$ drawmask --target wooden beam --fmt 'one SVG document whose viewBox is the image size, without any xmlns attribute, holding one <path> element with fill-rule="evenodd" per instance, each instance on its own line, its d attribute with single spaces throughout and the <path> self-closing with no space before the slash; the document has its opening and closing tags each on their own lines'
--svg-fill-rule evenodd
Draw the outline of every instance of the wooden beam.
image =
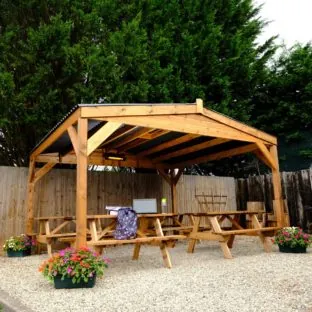
<svg viewBox="0 0 312 312">
<path fill-rule="evenodd" d="M 271 168 L 271 166 L 269 162 L 267 160 L 259 150 L 257 150 L 253 151 L 253 152 L 259 160 L 263 162 L 267 167 Z"/>
<path fill-rule="evenodd" d="M 149 159 L 143 157 L 139 157 L 131 155 L 126 155 L 125 161 L 109 160 L 104 158 L 102 152 L 94 151 L 88 158 L 88 164 L 91 165 L 115 166 L 120 167 L 124 167 L 147 168 L 156 168 L 155 164 Z M 36 158 L 36 162 L 40 163 L 53 162 L 61 163 L 66 164 L 77 164 L 76 154 L 67 154 L 61 158 L 57 155 L 45 154 L 41 154 Z M 156 167 L 163 168 L 168 168 L 171 167 L 167 164 L 158 163 Z"/>
<path fill-rule="evenodd" d="M 34 178 L 33 183 L 36 183 L 46 174 L 56 165 L 56 162 L 49 162 L 47 163 L 41 168 L 36 172 Z"/>
<path fill-rule="evenodd" d="M 194 139 L 195 138 L 199 137 L 199 135 L 190 134 L 186 134 L 176 139 L 171 140 L 158 145 L 148 149 L 144 151 L 137 154 L 137 156 L 145 156 L 155 153 L 173 146 L 187 142 Z"/>
<path fill-rule="evenodd" d="M 79 107 L 76 111 L 71 114 L 68 118 L 64 120 L 64 122 L 55 129 L 39 146 L 35 149 L 31 155 L 31 157 L 35 157 L 42 153 L 43 151 L 53 143 L 66 131 L 67 131 L 68 127 L 74 124 L 78 119 L 80 115 L 80 109 Z"/>
<path fill-rule="evenodd" d="M 67 129 L 68 134 L 70 138 L 72 145 L 76 155 L 78 154 L 78 137 L 76 129 L 72 126 L 69 126 Z"/>
<path fill-rule="evenodd" d="M 171 184 L 171 180 L 170 178 L 164 170 L 165 169 L 159 168 L 157 169 L 159 173 L 165 180 L 170 186 Z"/>
<path fill-rule="evenodd" d="M 76 241 L 76 248 L 78 248 L 86 246 L 87 230 L 87 173 L 88 165 L 87 150 L 88 142 L 87 138 L 88 130 L 88 119 L 78 118 L 78 145 L 77 164 L 76 205 L 76 234 L 77 232 Z"/>
<path fill-rule="evenodd" d="M 133 131 L 133 130 L 135 127 L 136 126 L 128 125 L 124 125 L 117 130 L 115 132 L 111 137 L 102 144 L 103 146 L 104 147 L 115 141 L 121 137 L 122 137 Z"/>
<path fill-rule="evenodd" d="M 121 123 L 109 122 L 108 122 L 89 138 L 87 144 L 87 156 L 88 156 L 95 150 L 113 133 L 121 126 Z"/>
<path fill-rule="evenodd" d="M 263 155 L 264 157 L 270 165 L 270 168 L 277 169 L 277 165 L 266 146 L 262 143 L 260 142 L 256 142 L 256 144 Z"/>
<path fill-rule="evenodd" d="M 229 141 L 228 139 L 216 138 L 218 139 L 213 139 L 207 142 L 205 142 L 198 144 L 173 152 L 169 153 L 165 153 L 165 155 L 160 156 L 151 160 L 154 162 L 161 162 L 161 161 L 180 156 L 195 152 L 200 150 L 215 146 Z"/>
<path fill-rule="evenodd" d="M 203 100 L 198 98 L 197 100 L 196 98 L 196 109 L 197 113 L 203 114 Z"/>
<path fill-rule="evenodd" d="M 257 145 L 255 144 L 250 144 L 245 146 L 232 149 L 216 153 L 204 156 L 199 157 L 189 160 L 185 161 L 175 164 L 172 165 L 172 168 L 178 168 L 185 167 L 189 165 L 204 163 L 205 162 L 217 160 L 242 154 L 254 151 L 254 150 L 258 149 Z"/>
<path fill-rule="evenodd" d="M 110 117 L 99 118 L 99 120 L 105 120 L 119 122 L 123 122 L 126 124 L 150 128 L 154 128 L 166 130 L 191 134 L 214 137 L 218 137 L 232 140 L 236 140 L 250 142 L 256 142 L 261 140 L 253 136 L 232 128 L 226 125 L 212 121 L 205 120 L 205 118 L 198 120 L 199 115 L 191 115 L 193 116 L 185 115 L 152 116 Z"/>
<path fill-rule="evenodd" d="M 168 131 L 159 130 L 155 133 L 148 133 L 144 135 L 143 135 L 138 139 L 127 144 L 122 146 L 121 148 L 118 148 L 118 152 L 122 152 L 141 145 L 151 140 L 166 134 Z"/>
<path fill-rule="evenodd" d="M 35 170 L 35 162 L 34 158 L 30 158 L 27 188 L 27 202 L 26 200 L 27 206 L 27 212 L 26 233 L 31 235 L 34 231 L 34 208 L 33 210 L 34 202 L 34 195 L 35 185 L 33 181 L 34 180 Z"/>
<path fill-rule="evenodd" d="M 173 181 L 175 185 L 177 184 L 184 170 L 184 168 L 179 168 L 177 174 L 174 176 L 174 180 Z"/>
<path fill-rule="evenodd" d="M 138 138 L 133 141 L 128 143 L 117 149 L 117 153 L 121 153 L 129 150 L 136 147 L 141 145 L 147 142 L 149 140 L 145 139 Z"/>
<path fill-rule="evenodd" d="M 126 144 L 135 140 L 136 139 L 141 137 L 141 136 L 146 134 L 150 132 L 153 129 L 146 128 L 142 128 L 135 132 L 134 131 L 126 137 L 116 143 L 112 143 L 112 144 L 106 148 L 110 148 L 111 147 L 117 149 L 122 146 Z"/>
<path fill-rule="evenodd" d="M 216 121 L 229 126 L 233 128 L 254 136 L 269 143 L 273 144 L 277 144 L 277 138 L 273 136 L 259 130 L 237 121 L 231 118 L 216 112 L 204 108 L 203 111 L 203 115 L 208 117 Z"/>
<path fill-rule="evenodd" d="M 281 227 L 285 226 L 285 218 L 284 205 L 282 197 L 282 190 L 280 174 L 279 170 L 278 157 L 277 146 L 274 145 L 270 147 L 270 153 L 272 157 L 275 161 L 277 165 L 276 169 L 272 168 L 272 177 L 273 189 L 276 211 L 275 210 L 276 215 L 277 225 Z"/>
<path fill-rule="evenodd" d="M 186 104 L 146 104 L 116 105 L 111 105 L 87 107 L 81 107 L 81 116 L 85 118 L 94 118 L 108 116 L 138 116 L 161 115 L 197 113 L 197 108 L 196 104 L 192 103 L 192 104 L 188 103 Z"/>
</svg>

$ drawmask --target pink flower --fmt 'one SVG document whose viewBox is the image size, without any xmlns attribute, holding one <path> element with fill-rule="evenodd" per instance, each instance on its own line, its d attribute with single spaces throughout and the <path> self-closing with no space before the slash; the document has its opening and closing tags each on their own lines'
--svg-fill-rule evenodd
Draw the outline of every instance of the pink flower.
<svg viewBox="0 0 312 312">
<path fill-rule="evenodd" d="M 68 275 L 69 274 L 73 271 L 71 267 L 68 267 L 67 270 Z"/>
</svg>

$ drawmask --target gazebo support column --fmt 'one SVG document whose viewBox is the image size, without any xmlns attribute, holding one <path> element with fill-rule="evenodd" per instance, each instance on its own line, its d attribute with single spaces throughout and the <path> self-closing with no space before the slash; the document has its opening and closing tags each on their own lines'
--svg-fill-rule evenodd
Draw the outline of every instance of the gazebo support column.
<svg viewBox="0 0 312 312">
<path fill-rule="evenodd" d="M 276 145 L 274 145 L 270 147 L 270 153 L 273 159 L 275 160 L 276 168 L 272 168 L 272 179 L 274 196 L 274 200 L 273 204 L 275 205 L 275 211 L 277 223 L 277 226 L 281 226 L 281 227 L 285 226 L 285 220 L 284 203 L 282 197 L 282 191 L 280 174 L 279 169 L 278 154 Z"/>
<path fill-rule="evenodd" d="M 176 174 L 174 169 L 173 168 L 170 172 L 170 184 L 171 190 L 172 208 L 172 213 L 178 213 L 177 200 L 177 193 L 176 186 L 183 171 L 183 169 L 179 169 Z"/>
<path fill-rule="evenodd" d="M 34 180 L 35 176 L 35 161 L 36 160 L 32 159 L 30 160 L 29 169 L 28 181 L 27 190 L 27 214 L 26 233 L 28 234 L 32 234 L 34 230 L 34 215 L 33 211 L 34 201 L 34 196 L 35 184 Z"/>
<path fill-rule="evenodd" d="M 176 186 L 179 180 L 179 179 L 183 172 L 183 168 L 177 171 L 177 173 L 176 174 L 174 169 L 169 169 L 171 170 L 167 173 L 162 169 L 158 169 L 159 174 L 161 175 L 170 186 L 171 192 L 171 198 L 172 206 L 171 204 L 172 212 L 172 213 L 176 213 L 178 212 L 177 201 L 177 195 Z"/>
<path fill-rule="evenodd" d="M 77 235 L 76 240 L 76 248 L 86 246 L 87 222 L 87 170 L 88 166 L 87 149 L 87 139 L 88 123 L 87 119 L 78 118 L 78 128 L 77 135 L 78 133 L 77 150 L 77 165 L 76 204 L 76 231 Z"/>
</svg>

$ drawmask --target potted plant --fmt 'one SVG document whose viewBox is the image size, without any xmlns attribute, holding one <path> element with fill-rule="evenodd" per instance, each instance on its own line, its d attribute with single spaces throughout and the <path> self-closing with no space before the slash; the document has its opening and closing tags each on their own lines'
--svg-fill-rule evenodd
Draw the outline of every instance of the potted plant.
<svg viewBox="0 0 312 312">
<path fill-rule="evenodd" d="M 29 256 L 31 253 L 31 249 L 35 244 L 35 240 L 34 240 L 30 237 L 24 234 L 22 234 L 17 236 L 13 236 L 6 240 L 4 246 L 3 244 L 3 248 L 7 253 L 8 257 L 20 257 Z"/>
<path fill-rule="evenodd" d="M 303 232 L 301 228 L 297 227 L 287 227 L 280 229 L 276 234 L 273 240 L 273 242 L 279 246 L 279 248 L 280 252 L 297 253 L 305 253 L 308 246 L 312 244 L 312 236 Z"/>
<path fill-rule="evenodd" d="M 79 249 L 67 248 L 56 253 L 49 259 L 43 262 L 39 268 L 39 270 L 49 281 L 54 282 L 55 289 L 68 288 L 91 288 L 95 286 L 96 277 L 101 277 L 104 273 L 104 269 L 108 267 L 109 259 L 102 256 L 86 247 L 84 247 Z"/>
</svg>

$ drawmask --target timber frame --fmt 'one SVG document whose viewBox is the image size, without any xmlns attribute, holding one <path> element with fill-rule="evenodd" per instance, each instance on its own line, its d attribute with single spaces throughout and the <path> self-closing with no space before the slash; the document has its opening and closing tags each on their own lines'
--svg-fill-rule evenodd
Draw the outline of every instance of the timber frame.
<svg viewBox="0 0 312 312">
<path fill-rule="evenodd" d="M 87 175 L 88 165 L 100 165 L 157 169 L 159 174 L 170 184 L 172 197 L 172 213 L 178 213 L 176 187 L 184 168 L 196 164 L 203 163 L 250 152 L 255 154 L 260 160 L 272 170 L 274 197 L 276 208 L 277 226 L 284 226 L 284 212 L 277 149 L 277 138 L 211 110 L 204 108 L 202 99 L 197 99 L 195 103 L 173 104 L 82 104 L 78 105 L 53 128 L 34 149 L 30 156 L 27 208 L 27 233 L 33 233 L 34 208 L 33 199 L 36 182 L 46 174 L 57 164 L 76 164 L 77 168 L 76 216 L 77 248 L 86 245 L 87 219 Z M 120 160 L 107 159 L 109 154 L 120 156 Z M 42 163 L 40 169 L 35 170 L 38 163 Z"/>
</svg>

